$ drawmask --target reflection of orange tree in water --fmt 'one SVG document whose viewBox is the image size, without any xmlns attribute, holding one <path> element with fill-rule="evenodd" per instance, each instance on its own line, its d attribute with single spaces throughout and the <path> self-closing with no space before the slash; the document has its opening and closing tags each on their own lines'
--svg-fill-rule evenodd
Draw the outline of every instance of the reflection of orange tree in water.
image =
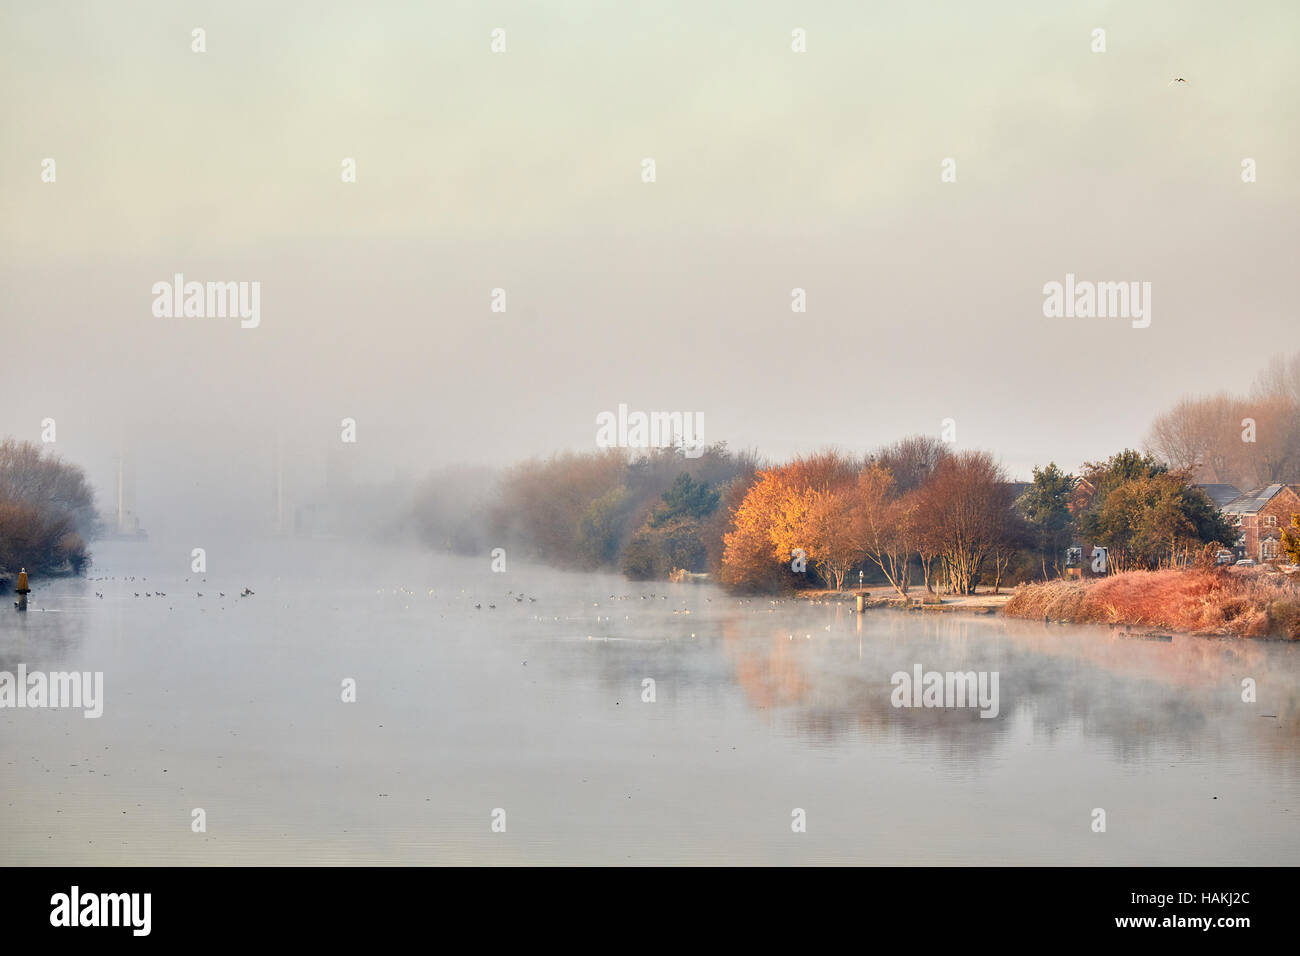
<svg viewBox="0 0 1300 956">
<path fill-rule="evenodd" d="M 765 634 L 755 634 L 751 621 L 743 617 L 727 617 L 721 623 L 724 647 L 737 679 L 751 705 L 758 709 L 769 709 L 834 700 L 835 691 L 843 691 L 846 699 L 850 696 L 860 701 L 863 714 L 879 710 L 879 716 L 866 722 L 883 723 L 890 715 L 888 675 L 881 671 L 878 700 L 866 692 L 862 671 L 842 669 L 835 680 L 829 683 L 809 674 L 804 662 L 808 658 L 808 642 L 845 641 L 843 634 L 831 637 L 821 631 L 814 633 L 806 629 L 794 631 L 776 626 L 764 626 Z M 853 618 L 857 626 L 848 632 L 855 650 L 854 657 L 860 659 L 864 640 L 876 645 L 907 646 L 915 631 L 908 628 L 913 621 L 902 615 L 891 615 L 873 619 L 868 634 L 862 632 L 862 618 Z M 939 622 L 939 627 L 957 637 L 964 634 L 963 622 Z"/>
<path fill-rule="evenodd" d="M 899 728 L 900 714 L 891 703 L 890 675 L 897 669 L 880 658 L 880 650 L 916 648 L 918 654 L 934 650 L 937 644 L 928 639 L 916 646 L 915 622 L 902 615 L 874 620 L 865 632 L 856 626 L 832 636 L 822 632 L 781 630 L 765 623 L 757 632 L 752 619 L 731 616 L 720 623 L 726 656 L 751 708 L 768 712 L 785 709 L 798 734 L 829 740 L 844 733 L 883 732 Z M 913 712 L 905 721 L 909 732 L 920 732 L 972 754 L 990 749 L 996 737 L 980 728 L 976 710 L 961 714 L 933 709 Z M 845 652 L 825 659 L 814 658 L 830 640 Z M 962 622 L 942 622 L 943 629 L 963 634 Z M 865 666 L 859 661 L 863 647 L 871 658 Z"/>
<path fill-rule="evenodd" d="M 734 618 L 722 622 L 723 641 L 728 660 L 732 663 L 737 682 L 754 708 L 762 710 L 799 704 L 805 698 L 809 690 L 794 642 L 787 634 L 773 635 L 766 639 L 755 637 Z"/>
</svg>

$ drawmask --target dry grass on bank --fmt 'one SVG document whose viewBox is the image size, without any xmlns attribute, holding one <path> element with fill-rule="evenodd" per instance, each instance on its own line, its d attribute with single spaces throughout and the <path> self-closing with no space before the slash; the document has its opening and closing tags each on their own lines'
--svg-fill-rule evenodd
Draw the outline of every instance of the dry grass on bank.
<svg viewBox="0 0 1300 956">
<path fill-rule="evenodd" d="M 1119 624 L 1167 629 L 1192 633 L 1230 634 L 1242 637 L 1283 637 L 1300 640 L 1300 579 L 1258 569 L 1181 570 L 1137 571 L 1082 581 L 1057 581 L 1019 586 L 1004 609 L 1007 616 L 1084 623 Z"/>
</svg>

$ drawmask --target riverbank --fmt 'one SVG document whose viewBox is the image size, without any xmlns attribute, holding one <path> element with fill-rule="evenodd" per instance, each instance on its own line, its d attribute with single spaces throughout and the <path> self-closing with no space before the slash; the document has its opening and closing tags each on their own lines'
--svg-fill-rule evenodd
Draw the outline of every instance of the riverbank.
<svg viewBox="0 0 1300 956">
<path fill-rule="evenodd" d="M 1203 635 L 1300 639 L 1300 584 L 1295 577 L 1262 568 L 1194 569 L 1131 572 L 1086 580 L 1064 580 L 1022 585 L 1013 592 L 1003 611 L 1009 617 L 1065 623 L 1134 627 Z"/>
<path fill-rule="evenodd" d="M 830 590 L 824 589 L 798 591 L 797 596 L 815 603 L 842 603 L 855 606 L 858 594 L 864 594 L 864 609 L 887 608 L 936 613 L 951 612 L 981 614 L 996 614 L 1007 604 L 1012 592 L 1004 590 L 994 595 L 991 589 L 978 590 L 973 595 L 940 595 L 928 593 L 923 588 L 910 590 L 905 599 L 891 588 L 869 589 Z"/>
<path fill-rule="evenodd" d="M 30 581 L 81 577 L 85 574 L 85 565 L 75 568 L 66 562 L 61 566 L 52 570 L 45 569 L 39 572 L 29 572 Z M 8 593 L 15 585 L 18 576 L 18 572 L 0 568 L 0 595 Z M 85 559 L 89 563 L 89 553 Z"/>
</svg>

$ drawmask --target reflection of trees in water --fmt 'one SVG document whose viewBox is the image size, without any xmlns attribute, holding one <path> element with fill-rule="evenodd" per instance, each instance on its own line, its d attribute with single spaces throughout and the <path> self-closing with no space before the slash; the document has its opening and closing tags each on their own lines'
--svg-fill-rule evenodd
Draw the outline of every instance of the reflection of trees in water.
<svg viewBox="0 0 1300 956">
<path fill-rule="evenodd" d="M 1091 675 L 1105 686 L 1096 687 L 1076 679 L 1057 688 L 1027 685 L 1043 711 L 1036 723 L 1061 724 L 1074 717 L 1082 717 L 1086 734 L 1111 738 L 1118 756 L 1125 759 L 1142 757 L 1158 739 L 1166 738 L 1210 752 L 1247 752 L 1258 748 L 1283 754 L 1289 765 L 1300 769 L 1300 646 L 1290 642 L 1208 638 L 1174 635 L 1170 641 L 1152 641 L 1103 628 L 1077 629 L 1008 620 L 1005 639 L 1019 647 L 1030 648 L 1043 660 L 1056 660 Z M 1257 681 L 1258 703 L 1248 705 L 1241 700 L 1241 680 L 1247 676 Z M 1241 719 L 1260 722 L 1242 733 Z M 1032 668 L 1026 675 L 1031 682 L 1042 670 Z"/>
<path fill-rule="evenodd" d="M 861 621 L 839 609 L 791 606 L 770 615 L 761 611 L 733 611 L 720 619 L 724 654 L 750 706 L 771 711 L 796 734 L 821 743 L 856 734 L 921 740 L 958 760 L 990 751 L 1009 728 L 1012 717 L 1028 715 L 1035 733 L 1050 738 L 1076 730 L 1108 741 L 1119 760 L 1142 760 L 1160 745 L 1171 743 L 1190 752 L 1243 753 L 1260 750 L 1284 755 L 1288 766 L 1300 766 L 1296 743 L 1300 726 L 1300 648 L 1269 642 L 1223 641 L 1181 637 L 1165 643 L 1126 639 L 1102 629 L 1069 629 L 953 614 L 865 614 Z M 894 708 L 890 702 L 892 673 L 911 670 L 918 663 L 927 671 L 999 671 L 1001 712 L 997 719 L 980 718 L 978 708 Z M 1240 678 L 1254 676 L 1260 688 L 1260 702 L 1251 706 L 1240 701 Z"/>
<path fill-rule="evenodd" d="M 893 674 L 921 663 L 926 670 L 999 670 L 999 658 L 988 646 L 963 643 L 964 628 L 957 622 L 943 622 L 943 628 L 916 630 L 915 623 L 900 615 L 866 615 L 859 633 L 857 617 L 832 608 L 823 615 L 797 608 L 779 615 L 731 615 L 722 622 L 723 646 L 737 681 L 751 706 L 782 711 L 777 716 L 799 736 L 818 743 L 831 743 L 842 737 L 857 735 L 879 737 L 896 733 L 925 740 L 956 760 L 990 751 L 1007 727 L 1001 720 L 980 718 L 978 708 L 895 708 L 891 702 Z"/>
<path fill-rule="evenodd" d="M 711 588 L 685 592 L 693 615 L 682 617 L 632 604 L 626 621 L 618 614 L 602 630 L 647 643 L 592 642 L 587 653 L 567 666 L 592 674 L 625 697 L 639 691 L 641 677 L 654 677 L 660 702 L 690 698 L 726 707 L 739 691 L 747 705 L 775 726 L 819 747 L 860 736 L 922 745 L 958 763 L 994 750 L 1015 722 L 1028 720 L 1034 734 L 1049 741 L 1074 733 L 1105 740 L 1118 760 L 1138 762 L 1163 746 L 1191 754 L 1265 754 L 1300 772 L 1300 644 L 1177 637 L 1167 643 L 1128 639 L 1105 628 L 1064 627 L 954 613 L 870 611 L 858 618 L 846 604 L 730 600 Z M 978 708 L 893 708 L 891 674 L 919 665 L 934 671 L 999 671 L 1000 715 L 995 719 L 980 718 Z M 1259 703 L 1250 706 L 1240 701 L 1240 679 L 1254 676 L 1259 686 Z"/>
</svg>

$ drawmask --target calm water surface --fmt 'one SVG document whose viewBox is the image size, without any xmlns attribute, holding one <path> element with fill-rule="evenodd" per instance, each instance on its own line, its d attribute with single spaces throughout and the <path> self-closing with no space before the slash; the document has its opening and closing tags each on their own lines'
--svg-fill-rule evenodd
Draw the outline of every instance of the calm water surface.
<svg viewBox="0 0 1300 956">
<path fill-rule="evenodd" d="M 104 717 L 93 721 L 72 710 L 0 710 L 0 864 L 462 863 L 1293 864 L 1300 859 L 1300 646 L 1189 638 L 1157 642 L 1119 638 L 1106 629 L 1052 627 L 990 618 L 872 612 L 859 619 L 844 605 L 732 598 L 708 586 L 630 583 L 616 576 L 567 574 L 511 563 L 508 574 L 491 574 L 487 561 L 319 542 L 282 542 L 208 551 L 209 574 L 189 572 L 190 544 L 100 542 L 89 580 L 39 581 L 29 614 L 0 613 L 0 670 L 103 671 Z M 999 672 L 1000 716 L 983 720 L 975 709 L 894 709 L 889 676 L 921 664 L 926 670 Z M 1257 681 L 1258 703 L 1241 702 L 1241 680 Z M 207 833 L 191 832 L 192 809 L 206 810 Z M 1093 808 L 1107 811 L 1107 832 L 1091 832 Z M 356 680 L 357 703 L 341 701 L 343 679 Z M 807 833 L 791 832 L 793 809 L 806 811 Z M 494 809 L 506 810 L 506 833 L 491 832 Z M 655 680 L 655 703 L 642 702 L 643 679 Z"/>
</svg>

